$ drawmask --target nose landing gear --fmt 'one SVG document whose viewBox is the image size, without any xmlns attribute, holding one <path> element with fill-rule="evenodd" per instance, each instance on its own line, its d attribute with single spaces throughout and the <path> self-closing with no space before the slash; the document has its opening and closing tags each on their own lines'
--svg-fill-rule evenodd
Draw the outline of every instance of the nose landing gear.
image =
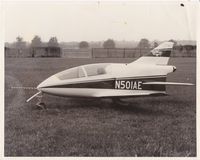
<svg viewBox="0 0 200 160">
<path fill-rule="evenodd" d="M 41 109 L 46 109 L 46 106 L 44 102 L 42 102 L 43 94 L 40 90 L 39 92 L 38 92 L 31 97 L 27 100 L 25 101 L 28 102 L 32 100 L 32 99 L 36 97 L 38 99 L 38 103 L 37 101 L 36 106 L 40 108 Z"/>
<path fill-rule="evenodd" d="M 37 101 L 36 106 L 40 108 L 41 109 L 46 109 L 46 104 L 42 101 L 43 95 L 42 91 L 41 94 L 36 96 L 38 100 L 38 103 Z"/>
</svg>

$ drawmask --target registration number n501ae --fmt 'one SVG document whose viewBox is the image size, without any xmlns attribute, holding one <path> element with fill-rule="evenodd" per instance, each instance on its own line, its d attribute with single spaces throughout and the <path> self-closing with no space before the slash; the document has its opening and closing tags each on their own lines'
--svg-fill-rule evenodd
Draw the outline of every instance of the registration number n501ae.
<svg viewBox="0 0 200 160">
<path fill-rule="evenodd" d="M 115 83 L 115 89 L 121 89 L 136 90 L 142 90 L 142 81 L 127 80 L 116 80 Z"/>
</svg>

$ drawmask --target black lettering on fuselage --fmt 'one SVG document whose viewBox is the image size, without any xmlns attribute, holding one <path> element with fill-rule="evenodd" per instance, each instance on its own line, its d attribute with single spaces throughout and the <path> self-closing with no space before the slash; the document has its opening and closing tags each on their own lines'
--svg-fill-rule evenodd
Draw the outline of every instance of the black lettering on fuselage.
<svg viewBox="0 0 200 160">
<path fill-rule="evenodd" d="M 115 83 L 115 89 L 120 89 L 135 90 L 142 90 L 142 81 L 127 80 L 116 80 Z"/>
</svg>

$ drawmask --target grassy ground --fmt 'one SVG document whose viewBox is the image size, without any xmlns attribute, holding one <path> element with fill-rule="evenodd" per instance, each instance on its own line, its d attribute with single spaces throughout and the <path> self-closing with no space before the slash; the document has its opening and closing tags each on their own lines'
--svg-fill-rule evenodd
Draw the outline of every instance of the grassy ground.
<svg viewBox="0 0 200 160">
<path fill-rule="evenodd" d="M 130 105 L 124 106 L 114 106 L 112 102 L 107 100 L 85 99 L 78 99 L 49 96 L 45 96 L 44 100 L 49 108 L 46 110 L 38 110 L 35 106 L 35 100 L 28 104 L 24 101 L 36 92 L 10 89 L 10 86 L 35 86 L 43 80 L 53 74 L 64 69 L 82 64 L 101 62 L 131 62 L 133 59 L 61 59 L 57 58 L 25 59 L 10 59 L 5 60 L 5 123 L 5 156 L 196 156 L 196 91 L 195 86 L 185 87 L 168 87 L 167 90 L 171 96 L 161 97 L 132 98 L 128 99 Z M 192 58 L 172 58 L 169 62 L 177 67 L 177 71 L 169 76 L 168 81 L 185 82 L 189 82 L 196 83 L 196 59 Z"/>
</svg>

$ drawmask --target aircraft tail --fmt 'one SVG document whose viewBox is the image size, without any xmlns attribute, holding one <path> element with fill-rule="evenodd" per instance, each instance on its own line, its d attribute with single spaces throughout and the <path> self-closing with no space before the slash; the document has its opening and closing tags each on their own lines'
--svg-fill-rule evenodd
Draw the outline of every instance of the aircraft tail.
<svg viewBox="0 0 200 160">
<path fill-rule="evenodd" d="M 134 63 L 135 65 L 135 63 L 148 64 L 163 65 L 167 65 L 172 51 L 173 45 L 175 43 L 171 42 L 165 42 L 161 44 L 157 47 L 152 50 L 151 51 L 150 53 L 141 57 L 135 61 L 130 64 Z"/>
</svg>

